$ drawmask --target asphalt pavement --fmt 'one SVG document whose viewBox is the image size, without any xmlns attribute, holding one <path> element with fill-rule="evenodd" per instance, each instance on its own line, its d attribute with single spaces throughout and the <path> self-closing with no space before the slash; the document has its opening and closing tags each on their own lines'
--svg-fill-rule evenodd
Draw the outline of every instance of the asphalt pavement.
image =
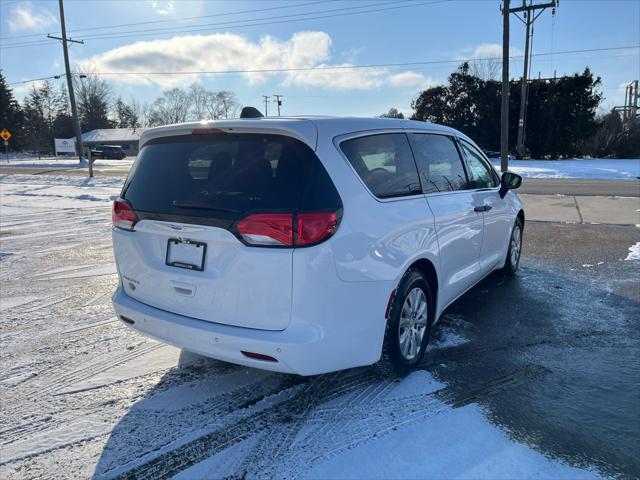
<svg viewBox="0 0 640 480">
<path fill-rule="evenodd" d="M 546 179 L 526 178 L 517 193 L 527 194 L 550 195 L 558 194 L 576 196 L 611 196 L 640 197 L 640 180 L 593 180 L 571 179 Z"/>
</svg>

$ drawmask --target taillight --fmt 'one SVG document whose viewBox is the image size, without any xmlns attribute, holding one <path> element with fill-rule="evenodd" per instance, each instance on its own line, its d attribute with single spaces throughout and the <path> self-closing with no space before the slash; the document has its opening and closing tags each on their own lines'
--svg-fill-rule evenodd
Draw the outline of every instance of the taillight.
<svg viewBox="0 0 640 480">
<path fill-rule="evenodd" d="M 117 199 L 113 202 L 112 219 L 113 226 L 127 230 L 133 230 L 133 226 L 138 220 L 137 216 L 131 206 L 126 200 L 121 199 Z"/>
<path fill-rule="evenodd" d="M 237 230 L 246 242 L 255 245 L 288 246 L 293 246 L 293 213 L 267 213 L 265 214 L 252 214 L 239 221 L 237 225 Z"/>
<path fill-rule="evenodd" d="M 316 213 L 300 213 L 297 217 L 297 226 L 296 231 L 297 233 L 296 246 L 303 246 L 317 243 L 327 238 L 333 234 L 337 228 L 338 224 L 338 218 L 336 212 L 318 212 Z"/>
<path fill-rule="evenodd" d="M 339 224 L 339 215 L 335 212 L 305 212 L 296 214 L 292 213 L 274 213 L 252 214 L 239 221 L 236 227 L 237 231 L 249 245 L 294 247 L 314 245 L 328 239 L 336 230 Z"/>
</svg>

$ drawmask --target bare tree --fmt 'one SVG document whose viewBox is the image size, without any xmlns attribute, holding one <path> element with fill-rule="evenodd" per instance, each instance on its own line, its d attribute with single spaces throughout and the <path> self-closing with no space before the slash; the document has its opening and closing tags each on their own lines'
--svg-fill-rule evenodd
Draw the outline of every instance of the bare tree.
<svg viewBox="0 0 640 480">
<path fill-rule="evenodd" d="M 234 93 L 230 91 L 221 91 L 216 93 L 217 95 L 221 110 L 220 118 L 224 117 L 225 119 L 229 118 L 233 118 L 237 116 L 240 105 Z"/>
<path fill-rule="evenodd" d="M 74 89 L 76 94 L 81 126 L 84 131 L 87 131 L 100 128 L 107 128 L 111 127 L 111 123 L 108 117 L 109 106 L 111 103 L 112 92 L 111 87 L 107 81 L 101 79 L 91 72 L 84 72 L 79 70 L 73 76 Z"/>
<path fill-rule="evenodd" d="M 498 80 L 498 75 L 501 71 L 501 59 L 497 57 L 494 58 L 474 59 L 469 61 L 471 64 L 471 75 L 479 78 L 483 80 Z"/>
<path fill-rule="evenodd" d="M 192 99 L 188 92 L 178 88 L 173 88 L 163 93 L 163 96 L 155 100 L 152 104 L 148 120 L 149 125 L 154 126 L 185 122 L 189 118 L 189 114 L 192 106 Z"/>
<path fill-rule="evenodd" d="M 219 96 L 217 92 L 208 91 L 206 97 L 205 108 L 207 113 L 207 117 L 214 120 L 220 119 L 223 115 L 222 108 Z"/>
<path fill-rule="evenodd" d="M 208 117 L 207 112 L 208 114 L 207 104 L 209 100 L 210 94 L 203 86 L 197 83 L 193 83 L 189 88 L 189 93 L 192 106 L 191 118 L 195 120 L 202 120 Z"/>
</svg>

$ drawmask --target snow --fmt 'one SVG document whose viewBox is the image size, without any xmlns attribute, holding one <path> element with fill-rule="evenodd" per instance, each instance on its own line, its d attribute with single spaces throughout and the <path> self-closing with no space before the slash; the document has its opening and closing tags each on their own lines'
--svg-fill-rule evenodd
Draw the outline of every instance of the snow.
<svg viewBox="0 0 640 480">
<path fill-rule="evenodd" d="M 0 189 L 2 197 L 2 215 L 32 212 L 43 209 L 90 208 L 100 206 L 108 206 L 112 200 L 118 196 L 125 179 L 121 177 L 100 177 L 88 178 L 66 175 L 0 175 Z M 2 222 L 2 226 L 13 230 L 13 226 L 20 223 L 22 219 L 18 218 L 8 222 Z M 31 232 L 27 238 L 40 234 L 38 232 Z"/>
<path fill-rule="evenodd" d="M 112 477 L 121 473 L 136 477 L 217 478 L 227 476 L 257 478 L 596 478 L 596 471 L 576 468 L 510 438 L 508 430 L 493 424 L 477 402 L 478 389 L 470 385 L 469 402 L 462 406 L 446 397 L 453 389 L 425 368 L 399 380 L 362 368 L 306 379 L 226 364 L 193 355 L 143 337 L 125 326 L 114 315 L 109 299 L 117 284 L 110 240 L 110 199 L 119 193 L 124 178 L 99 177 L 92 180 L 62 175 L 0 175 L 1 268 L 2 294 L 0 298 L 2 353 L 0 368 L 0 478 Z M 444 316 L 430 346 L 431 354 L 464 347 L 474 326 L 459 315 Z"/>
<path fill-rule="evenodd" d="M 561 479 L 600 478 L 595 472 L 577 469 L 551 460 L 523 445 L 513 442 L 500 430 L 487 422 L 480 408 L 476 405 L 470 405 L 457 409 L 446 410 L 429 421 L 429 428 L 417 424 L 391 432 L 384 440 L 370 443 L 346 452 L 312 468 L 303 478 L 318 479 L 333 478 L 356 479 L 378 479 L 399 478 L 398 472 L 402 472 L 401 478 L 491 479 L 546 478 Z"/>
<path fill-rule="evenodd" d="M 37 168 L 60 169 L 78 169 L 89 170 L 87 161 L 80 165 L 77 157 L 64 156 L 54 157 L 44 157 L 40 158 L 29 156 L 9 156 L 8 162 L 6 156 L 0 154 L 0 167 L 5 166 L 14 167 Z M 134 157 L 127 157 L 121 160 L 113 159 L 97 159 L 94 163 L 94 167 L 111 167 L 130 168 L 134 160 Z"/>
<path fill-rule="evenodd" d="M 640 260 L 640 242 L 638 242 L 630 247 L 629 248 L 629 253 L 625 259 L 625 260 L 629 261 L 630 260 Z"/>
<path fill-rule="evenodd" d="M 509 170 L 519 174 L 526 178 L 587 179 L 632 180 L 640 177 L 640 159 L 568 159 L 564 160 L 509 160 Z M 500 165 L 500 161 L 496 159 L 491 160 L 498 169 Z"/>
</svg>

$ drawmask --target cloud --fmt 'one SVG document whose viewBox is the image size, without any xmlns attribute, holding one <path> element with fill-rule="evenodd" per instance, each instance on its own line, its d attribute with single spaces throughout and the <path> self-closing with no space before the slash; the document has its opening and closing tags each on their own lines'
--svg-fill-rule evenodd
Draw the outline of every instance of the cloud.
<svg viewBox="0 0 640 480">
<path fill-rule="evenodd" d="M 482 43 L 474 47 L 468 47 L 463 49 L 456 55 L 456 59 L 460 60 L 479 59 L 493 59 L 495 58 L 502 59 L 502 44 L 496 43 Z M 518 48 L 511 45 L 509 49 L 510 56 L 516 56 L 523 55 L 523 51 Z"/>
<path fill-rule="evenodd" d="M 407 71 L 389 76 L 389 82 L 392 86 L 403 87 L 410 87 L 424 89 L 432 87 L 437 83 L 431 78 L 427 77 L 420 73 L 412 71 Z"/>
<path fill-rule="evenodd" d="M 37 31 L 49 26 L 57 23 L 56 19 L 50 11 L 42 9 L 36 12 L 30 2 L 26 2 L 16 5 L 10 12 L 8 16 L 8 26 L 11 31 Z"/>
<path fill-rule="evenodd" d="M 44 84 L 46 80 L 37 80 L 39 81 L 34 81 L 11 86 L 13 95 L 19 100 L 24 99 L 27 95 L 31 93 L 34 88 L 37 89 L 41 88 Z"/>
<path fill-rule="evenodd" d="M 151 0 L 151 7 L 157 14 L 165 16 L 174 13 L 175 9 L 175 0 L 166 0 L 162 1 L 158 0 Z"/>
<path fill-rule="evenodd" d="M 241 75 L 249 85 L 259 85 L 271 79 L 279 81 L 280 85 L 337 90 L 366 90 L 388 85 L 400 87 L 418 87 L 428 84 L 430 80 L 422 75 L 414 72 L 394 73 L 384 68 L 352 68 L 352 63 L 331 63 L 332 51 L 332 39 L 327 33 L 318 31 L 305 31 L 296 33 L 284 41 L 267 35 L 256 41 L 251 41 L 240 35 L 228 33 L 179 36 L 164 40 L 141 41 L 113 49 L 78 62 L 81 69 L 100 74 L 113 74 L 112 80 L 123 83 L 136 84 L 155 84 L 165 88 L 182 85 L 199 79 L 208 74 L 172 75 L 171 72 L 213 72 L 244 71 Z M 168 72 L 164 75 L 145 75 L 144 72 Z M 133 75 L 114 75 L 118 72 L 129 72 Z M 284 72 L 266 72 L 263 70 L 283 70 L 288 70 Z"/>
</svg>

